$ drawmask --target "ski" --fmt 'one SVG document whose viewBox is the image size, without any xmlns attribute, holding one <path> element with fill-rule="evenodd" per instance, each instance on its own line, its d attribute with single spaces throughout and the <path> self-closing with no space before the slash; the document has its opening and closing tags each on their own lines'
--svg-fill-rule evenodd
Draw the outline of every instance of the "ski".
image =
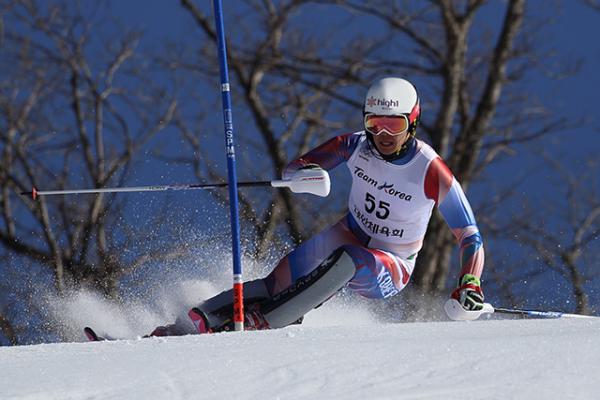
<svg viewBox="0 0 600 400">
<path fill-rule="evenodd" d="M 84 333 L 90 342 L 99 341 L 111 341 L 120 340 L 117 338 L 111 337 L 107 335 L 101 336 L 100 336 L 90 327 L 85 327 L 84 329 Z"/>
<path fill-rule="evenodd" d="M 88 341 L 102 341 L 106 340 L 105 338 L 97 335 L 95 331 L 91 328 L 89 327 L 85 327 L 83 331 L 84 331 L 84 333 L 88 339 Z"/>
<path fill-rule="evenodd" d="M 187 312 L 196 330 L 195 334 L 207 334 L 224 331 L 234 330 L 234 325 L 232 320 L 226 320 L 225 322 L 219 329 L 215 330 L 210 329 L 208 319 L 205 313 L 198 308 L 194 308 Z M 190 334 L 193 332 L 184 333 L 176 331 L 174 323 L 173 325 L 160 326 L 156 327 L 151 333 L 137 338 L 141 339 L 153 337 L 159 337 L 178 336 L 186 334 Z M 89 341 L 104 341 L 127 340 L 126 338 L 111 337 L 105 334 L 102 336 L 98 335 L 91 327 L 85 327 L 83 330 Z"/>
</svg>

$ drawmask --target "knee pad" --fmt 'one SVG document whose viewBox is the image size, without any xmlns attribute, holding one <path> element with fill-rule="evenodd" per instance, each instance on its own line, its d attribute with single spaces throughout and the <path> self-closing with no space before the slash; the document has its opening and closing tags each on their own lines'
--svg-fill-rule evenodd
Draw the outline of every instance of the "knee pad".
<svg viewBox="0 0 600 400">
<path fill-rule="evenodd" d="M 269 300 L 261 304 L 260 310 L 271 328 L 280 328 L 292 324 L 309 311 L 326 301 L 351 280 L 355 273 L 354 261 L 342 247 L 335 251 L 314 270 L 298 279 L 289 287 L 274 296 Z"/>
</svg>

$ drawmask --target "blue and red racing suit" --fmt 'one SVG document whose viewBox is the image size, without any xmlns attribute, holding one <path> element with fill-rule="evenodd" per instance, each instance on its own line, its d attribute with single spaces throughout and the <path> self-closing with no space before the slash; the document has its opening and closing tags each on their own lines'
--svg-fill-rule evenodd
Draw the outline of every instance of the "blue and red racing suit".
<svg viewBox="0 0 600 400">
<path fill-rule="evenodd" d="M 421 248 L 432 210 L 436 205 L 459 243 L 461 266 L 460 276 L 467 273 L 480 277 L 484 263 L 483 243 L 470 205 L 460 185 L 444 162 L 430 146 L 419 140 L 412 140 L 408 151 L 401 158 L 391 162 L 383 160 L 376 152 L 367 139 L 365 133 L 361 132 L 337 136 L 290 163 L 282 174 L 285 179 L 295 171 L 309 164 L 317 164 L 328 171 L 345 162 L 352 176 L 352 185 L 349 197 L 348 212 L 339 222 L 304 242 L 281 260 L 265 280 L 269 292 L 273 295 L 288 287 L 300 277 L 312 271 L 336 249 L 342 247 L 351 257 L 356 267 L 356 273 L 347 286 L 363 296 L 370 298 L 387 298 L 396 294 L 406 286 L 413 271 L 418 253 Z"/>
</svg>

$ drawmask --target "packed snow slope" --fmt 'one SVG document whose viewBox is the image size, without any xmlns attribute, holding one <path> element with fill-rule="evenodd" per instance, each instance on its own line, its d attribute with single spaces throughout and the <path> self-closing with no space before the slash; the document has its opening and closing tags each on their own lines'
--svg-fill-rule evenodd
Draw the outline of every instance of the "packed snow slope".
<svg viewBox="0 0 600 400">
<path fill-rule="evenodd" d="M 0 399 L 248 399 L 600 399 L 600 319 L 563 320 L 490 320 L 470 322 L 443 322 L 324 326 L 293 326 L 281 330 L 127 340 L 108 342 L 49 344 L 0 348 Z"/>
</svg>

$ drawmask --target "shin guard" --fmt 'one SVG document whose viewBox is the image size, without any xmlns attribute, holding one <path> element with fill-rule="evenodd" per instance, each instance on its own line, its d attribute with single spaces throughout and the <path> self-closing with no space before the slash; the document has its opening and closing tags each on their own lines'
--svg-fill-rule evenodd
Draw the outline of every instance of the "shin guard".
<svg viewBox="0 0 600 400">
<path fill-rule="evenodd" d="M 305 314 L 327 300 L 351 280 L 355 273 L 355 267 L 353 259 L 341 248 L 333 252 L 332 255 L 311 272 L 295 281 L 292 285 L 274 296 L 269 300 L 261 304 L 260 310 L 271 328 L 280 328 L 294 323 Z"/>
</svg>

